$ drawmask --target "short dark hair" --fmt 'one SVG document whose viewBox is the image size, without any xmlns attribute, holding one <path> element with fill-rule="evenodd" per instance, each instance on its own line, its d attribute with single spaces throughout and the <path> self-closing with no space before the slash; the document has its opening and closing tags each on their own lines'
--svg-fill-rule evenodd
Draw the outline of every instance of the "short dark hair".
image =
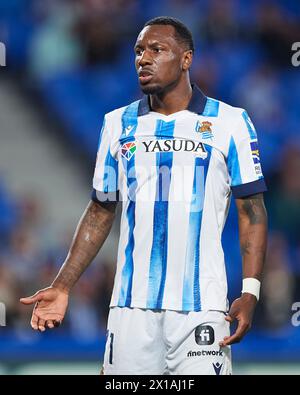
<svg viewBox="0 0 300 395">
<path fill-rule="evenodd" d="M 194 46 L 192 34 L 190 31 L 182 22 L 175 18 L 171 17 L 164 16 L 160 16 L 152 19 L 148 21 L 144 24 L 144 27 L 148 26 L 157 25 L 170 25 L 174 27 L 175 31 L 175 37 L 177 41 L 183 44 L 190 50 L 194 53 Z"/>
</svg>

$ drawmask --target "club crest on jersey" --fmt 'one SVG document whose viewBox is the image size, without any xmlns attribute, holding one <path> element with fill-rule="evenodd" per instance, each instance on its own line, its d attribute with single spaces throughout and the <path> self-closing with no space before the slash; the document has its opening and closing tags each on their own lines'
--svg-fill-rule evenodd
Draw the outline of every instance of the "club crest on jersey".
<svg viewBox="0 0 300 395">
<path fill-rule="evenodd" d="M 197 133 L 201 133 L 202 138 L 205 139 L 209 139 L 213 137 L 212 128 L 211 130 L 212 124 L 212 123 L 208 121 L 204 121 L 200 122 L 201 121 L 197 121 L 195 128 L 195 130 Z"/>
<path fill-rule="evenodd" d="M 121 155 L 128 161 L 130 160 L 135 153 L 136 149 L 136 143 L 134 142 L 130 142 L 123 144 L 123 146 L 121 148 Z"/>
</svg>

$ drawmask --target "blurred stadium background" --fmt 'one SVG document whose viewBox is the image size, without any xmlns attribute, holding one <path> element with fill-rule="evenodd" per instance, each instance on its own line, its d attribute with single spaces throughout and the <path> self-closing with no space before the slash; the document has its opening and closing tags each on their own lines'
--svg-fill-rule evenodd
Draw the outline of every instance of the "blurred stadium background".
<svg viewBox="0 0 300 395">
<path fill-rule="evenodd" d="M 194 35 L 196 50 L 192 76 L 206 94 L 247 110 L 256 126 L 259 135 L 263 166 L 269 189 L 266 198 L 270 227 L 270 236 L 261 301 L 255 315 L 254 326 L 242 343 L 233 347 L 234 373 L 300 374 L 300 328 L 292 325 L 292 304 L 300 299 L 300 68 L 291 66 L 292 43 L 300 40 L 300 2 L 288 0 L 256 1 L 230 0 L 112 0 L 0 0 L 0 41 L 6 45 L 6 67 L 0 67 L 0 300 L 7 308 L 7 325 L 0 328 L 0 374 L 63 373 L 77 374 L 98 373 L 104 348 L 106 319 L 114 273 L 118 227 L 117 222 L 103 250 L 76 287 L 64 325 L 56 331 L 43 334 L 33 332 L 29 326 L 31 309 L 18 304 L 19 297 L 29 295 L 50 283 L 65 257 L 76 224 L 89 199 L 99 133 L 104 113 L 133 101 L 140 96 L 134 69 L 133 45 L 137 34 L 146 20 L 159 15 L 176 16 L 189 26 Z M 235 209 L 233 203 L 224 235 L 230 301 L 238 296 L 241 288 L 241 266 Z"/>
</svg>

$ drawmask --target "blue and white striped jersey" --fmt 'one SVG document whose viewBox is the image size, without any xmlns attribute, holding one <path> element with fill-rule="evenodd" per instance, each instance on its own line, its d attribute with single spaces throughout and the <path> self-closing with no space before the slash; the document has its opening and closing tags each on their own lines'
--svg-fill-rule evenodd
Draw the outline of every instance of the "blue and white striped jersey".
<svg viewBox="0 0 300 395">
<path fill-rule="evenodd" d="M 205 97 L 195 85 L 188 109 L 167 116 L 150 110 L 148 96 L 129 105 L 106 114 L 101 133 L 93 183 L 93 200 L 98 201 L 119 199 L 123 202 L 117 267 L 111 305 L 156 309 L 167 309 L 181 311 L 219 310 L 227 311 L 227 283 L 221 239 L 229 205 L 231 193 L 237 198 L 265 191 L 266 189 L 260 163 L 256 131 L 245 110 L 233 107 L 217 100 Z"/>
</svg>

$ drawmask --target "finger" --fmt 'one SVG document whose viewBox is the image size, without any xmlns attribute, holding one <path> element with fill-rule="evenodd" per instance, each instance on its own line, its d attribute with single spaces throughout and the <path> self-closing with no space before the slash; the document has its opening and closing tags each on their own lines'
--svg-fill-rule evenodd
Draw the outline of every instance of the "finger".
<svg viewBox="0 0 300 395">
<path fill-rule="evenodd" d="M 30 305 L 39 301 L 42 299 L 42 294 L 41 292 L 37 292 L 37 293 L 29 297 L 21 298 L 20 297 L 20 301 L 21 303 L 26 305 Z"/>
<path fill-rule="evenodd" d="M 45 323 L 46 321 L 40 318 L 38 321 L 38 330 L 42 332 L 44 332 L 46 330 L 45 325 Z"/>
<path fill-rule="evenodd" d="M 219 342 L 219 345 L 220 347 L 224 347 L 228 344 L 226 343 L 227 341 L 230 337 L 231 336 L 225 336 L 222 341 Z"/>
<path fill-rule="evenodd" d="M 236 333 L 229 337 L 226 337 L 219 343 L 220 347 L 224 347 L 237 343 L 239 343 L 241 339 L 241 337 L 239 337 Z"/>
<path fill-rule="evenodd" d="M 47 320 L 45 324 L 45 327 L 51 329 L 55 328 L 54 327 L 54 324 L 52 320 Z"/>
<path fill-rule="evenodd" d="M 239 343 L 241 340 L 245 335 L 249 327 L 247 324 L 240 321 L 236 330 L 234 334 L 233 335 L 224 337 L 223 341 L 219 342 L 220 347 L 224 347 L 235 343 Z"/>
<path fill-rule="evenodd" d="M 225 320 L 231 323 L 235 322 L 234 321 L 234 318 L 232 316 L 228 315 L 225 317 Z"/>
<path fill-rule="evenodd" d="M 34 313 L 39 317 L 37 318 L 42 319 L 45 321 L 56 321 L 61 322 L 63 318 L 64 317 L 60 314 L 59 314 L 49 311 L 49 307 L 48 309 L 44 308 L 39 308 L 39 306 L 36 306 L 34 309 Z"/>
<path fill-rule="evenodd" d="M 61 325 L 61 321 L 55 320 L 53 322 L 55 327 L 59 327 Z"/>
<path fill-rule="evenodd" d="M 32 315 L 31 322 L 31 326 L 34 330 L 38 330 L 38 317 L 37 315 L 33 313 Z"/>
</svg>

